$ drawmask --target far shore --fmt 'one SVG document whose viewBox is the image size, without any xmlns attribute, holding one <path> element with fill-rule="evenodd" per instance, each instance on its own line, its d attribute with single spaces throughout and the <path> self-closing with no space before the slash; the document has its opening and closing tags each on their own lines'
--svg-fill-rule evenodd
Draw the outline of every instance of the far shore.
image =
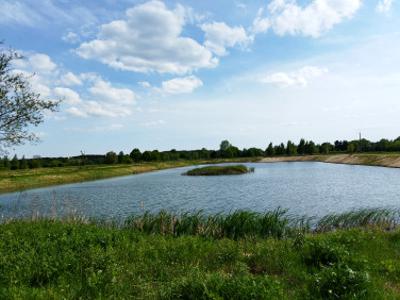
<svg viewBox="0 0 400 300">
<path fill-rule="evenodd" d="M 265 163 L 284 162 L 295 162 L 310 161 L 339 164 L 360 165 L 376 166 L 396 168 L 400 168 L 400 153 L 356 153 L 354 154 L 339 154 L 317 155 L 291 156 L 268 157 L 262 158 L 259 162 Z"/>
<path fill-rule="evenodd" d="M 154 162 L 134 164 L 114 165 L 94 165 L 67 167 L 61 167 L 20 170 L 10 171 L 12 170 L 0 171 L 0 194 L 21 191 L 34 188 L 65 184 L 82 182 L 148 172 L 165 169 L 181 167 L 193 165 L 222 163 L 231 162 L 257 162 L 262 163 L 311 161 L 329 163 L 359 165 L 378 166 L 385 167 L 400 168 L 400 153 L 358 153 L 356 154 L 338 154 L 316 155 L 292 156 L 287 156 L 255 158 L 241 158 L 206 160 L 178 161 Z"/>
</svg>

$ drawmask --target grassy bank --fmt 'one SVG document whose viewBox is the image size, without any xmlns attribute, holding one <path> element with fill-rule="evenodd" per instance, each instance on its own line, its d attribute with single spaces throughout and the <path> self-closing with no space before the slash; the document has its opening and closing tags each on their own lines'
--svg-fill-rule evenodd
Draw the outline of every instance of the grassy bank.
<svg viewBox="0 0 400 300">
<path fill-rule="evenodd" d="M 228 166 L 209 166 L 198 168 L 193 169 L 186 172 L 184 175 L 193 176 L 208 176 L 229 175 L 237 175 L 244 174 L 252 172 L 254 172 L 254 168 L 248 168 L 247 166 L 243 165 L 230 165 Z"/>
<path fill-rule="evenodd" d="M 289 156 L 273 157 L 268 157 L 261 159 L 261 162 L 280 162 L 303 161 L 316 161 L 321 162 L 342 164 L 361 165 L 378 166 L 387 167 L 400 168 L 400 153 L 358 153 L 354 154 L 342 154 L 320 155 Z"/>
<path fill-rule="evenodd" d="M 101 179 L 119 176 L 141 173 L 170 168 L 181 167 L 199 164 L 240 161 L 248 161 L 251 159 L 225 159 L 223 160 L 213 160 L 207 161 L 203 160 L 187 161 L 179 161 L 157 162 L 134 164 L 110 165 L 98 165 L 78 166 L 66 167 L 44 168 L 20 170 L 14 170 L 0 171 L 0 193 L 18 191 L 31 188 L 49 186 L 53 185 L 78 182 Z"/>
<path fill-rule="evenodd" d="M 237 212 L 227 216 L 204 216 L 197 214 L 176 216 L 165 213 L 132 217 L 124 225 L 118 226 L 102 223 L 90 223 L 72 219 L 61 221 L 48 220 L 12 221 L 0 225 L 0 299 L 126 299 L 130 298 L 139 299 L 400 299 L 400 231 L 393 229 L 388 232 L 385 224 L 392 218 L 380 211 L 366 211 L 344 215 L 328 216 L 321 224 L 335 225 L 322 233 L 294 223 L 282 210 L 260 214 L 245 212 Z"/>
</svg>

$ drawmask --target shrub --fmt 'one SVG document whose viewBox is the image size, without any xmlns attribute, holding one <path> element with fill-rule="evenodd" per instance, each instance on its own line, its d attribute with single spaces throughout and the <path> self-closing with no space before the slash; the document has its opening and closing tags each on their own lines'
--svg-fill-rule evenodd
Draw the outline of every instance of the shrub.
<svg viewBox="0 0 400 300">
<path fill-rule="evenodd" d="M 370 282 L 368 273 L 364 271 L 355 271 L 345 264 L 340 263 L 330 267 L 325 267 L 314 276 L 314 280 L 310 288 L 310 291 L 314 297 L 320 297 L 323 299 L 361 299 L 367 296 L 370 286 Z"/>
</svg>

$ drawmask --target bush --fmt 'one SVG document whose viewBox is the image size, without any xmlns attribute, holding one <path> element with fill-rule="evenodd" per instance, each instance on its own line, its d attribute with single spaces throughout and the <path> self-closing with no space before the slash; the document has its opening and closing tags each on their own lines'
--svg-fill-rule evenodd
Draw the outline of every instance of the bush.
<svg viewBox="0 0 400 300">
<path fill-rule="evenodd" d="M 317 268 L 333 266 L 333 265 L 346 260 L 348 256 L 347 252 L 337 246 L 321 241 L 316 240 L 306 243 L 304 249 L 303 256 L 303 260 L 306 265 L 310 267 L 315 267 Z"/>
<path fill-rule="evenodd" d="M 368 273 L 364 271 L 355 271 L 345 264 L 340 263 L 330 267 L 325 267 L 314 276 L 314 280 L 310 289 L 310 290 L 314 296 L 324 299 L 361 299 L 367 296 L 370 286 L 370 282 Z"/>
</svg>

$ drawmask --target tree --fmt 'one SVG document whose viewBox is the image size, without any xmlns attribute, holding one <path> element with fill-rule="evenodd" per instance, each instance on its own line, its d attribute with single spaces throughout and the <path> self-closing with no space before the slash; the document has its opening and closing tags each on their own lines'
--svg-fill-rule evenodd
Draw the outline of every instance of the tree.
<svg viewBox="0 0 400 300">
<path fill-rule="evenodd" d="M 270 142 L 266 150 L 266 154 L 269 156 L 273 156 L 275 153 L 274 148 L 272 142 Z"/>
<path fill-rule="evenodd" d="M 119 164 L 122 164 L 124 161 L 124 152 L 122 151 L 120 151 L 118 155 L 118 156 L 117 160 Z"/>
<path fill-rule="evenodd" d="M 296 155 L 297 151 L 295 144 L 293 143 L 289 140 L 287 143 L 286 152 L 286 154 L 290 156 L 295 155 Z"/>
<path fill-rule="evenodd" d="M 297 153 L 301 155 L 304 155 L 305 153 L 305 140 L 302 138 L 299 143 L 298 147 L 297 148 Z"/>
<path fill-rule="evenodd" d="M 317 151 L 317 149 L 315 143 L 312 141 L 310 141 L 305 143 L 305 153 L 311 155 L 316 153 Z"/>
<path fill-rule="evenodd" d="M 333 147 L 332 146 L 329 142 L 324 142 L 326 143 L 321 144 L 319 148 L 319 152 L 322 154 L 329 154 L 329 153 Z"/>
<path fill-rule="evenodd" d="M 17 157 L 17 155 L 14 155 L 13 159 L 11 161 L 11 170 L 15 170 L 19 169 L 19 161 Z"/>
<path fill-rule="evenodd" d="M 118 162 L 118 158 L 116 153 L 112 151 L 108 152 L 107 152 L 105 156 L 105 163 L 108 164 L 114 164 Z"/>
<path fill-rule="evenodd" d="M 220 144 L 220 151 L 222 151 L 222 152 L 227 150 L 230 146 L 231 148 L 231 145 L 229 141 L 227 140 L 223 140 Z"/>
<path fill-rule="evenodd" d="M 136 162 L 140 161 L 142 159 L 142 155 L 139 149 L 138 148 L 134 148 L 131 152 L 130 155 L 131 159 Z"/>
<path fill-rule="evenodd" d="M 45 111 L 55 111 L 59 103 L 58 101 L 51 101 L 42 99 L 40 95 L 32 91 L 32 89 L 26 77 L 19 73 L 15 73 L 12 67 L 12 62 L 22 58 L 19 54 L 12 50 L 6 51 L 0 47 L 0 151 L 5 151 L 6 148 L 16 145 L 20 145 L 28 141 L 37 141 L 38 137 L 33 133 L 29 129 L 38 125 L 43 122 Z"/>
<path fill-rule="evenodd" d="M 24 155 L 20 161 L 19 166 L 20 169 L 26 169 L 28 168 L 28 164 L 25 158 L 25 157 Z"/>
</svg>

